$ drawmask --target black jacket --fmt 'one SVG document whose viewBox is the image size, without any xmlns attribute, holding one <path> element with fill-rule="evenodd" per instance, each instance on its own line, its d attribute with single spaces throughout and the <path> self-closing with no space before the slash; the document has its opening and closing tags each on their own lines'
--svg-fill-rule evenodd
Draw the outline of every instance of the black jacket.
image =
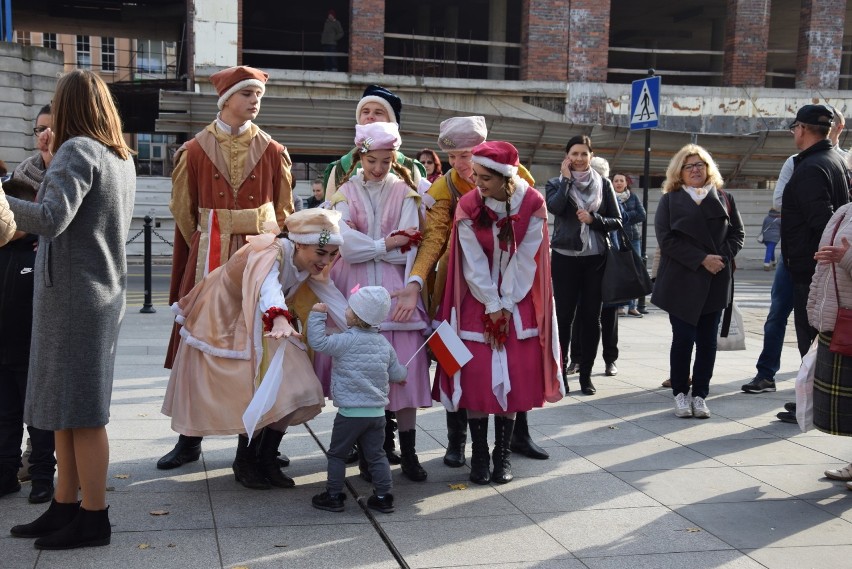
<svg viewBox="0 0 852 569">
<path fill-rule="evenodd" d="M 835 151 L 830 141 L 826 139 L 816 143 L 794 157 L 794 171 L 784 190 L 782 201 L 781 243 L 783 259 L 794 281 L 809 283 L 816 267 L 816 262 L 813 257 L 818 248 L 821 236 L 829 219 L 838 208 L 849 202 L 849 191 L 846 166 L 841 155 Z"/>
<path fill-rule="evenodd" d="M 576 218 L 577 206 L 569 195 L 569 179 L 557 177 L 549 180 L 546 185 L 546 201 L 548 211 L 554 215 L 554 228 L 551 244 L 552 248 L 578 251 L 582 250 L 582 244 L 580 232 L 582 222 Z M 603 185 L 602 192 L 602 201 L 598 211 L 592 213 L 593 219 L 589 229 L 604 233 L 619 229 L 622 224 L 621 213 L 613 187 L 608 179 L 602 178 Z"/>
<path fill-rule="evenodd" d="M 0 248 L 0 365 L 18 366 L 28 365 L 32 327 L 35 252 L 34 245 L 38 239 L 36 235 L 27 235 L 22 238 L 11 242 Z"/>
<path fill-rule="evenodd" d="M 651 299 L 652 303 L 669 313 L 693 325 L 697 324 L 701 315 L 724 309 L 731 301 L 733 259 L 744 245 L 744 232 L 741 218 L 731 193 L 726 192 L 731 212 L 729 216 L 726 206 L 714 189 L 698 206 L 685 190 L 677 190 L 663 195 L 656 211 L 655 220 L 656 237 L 661 253 L 660 263 Z M 721 255 L 725 261 L 725 268 L 714 276 L 701 265 L 707 254 Z"/>
</svg>

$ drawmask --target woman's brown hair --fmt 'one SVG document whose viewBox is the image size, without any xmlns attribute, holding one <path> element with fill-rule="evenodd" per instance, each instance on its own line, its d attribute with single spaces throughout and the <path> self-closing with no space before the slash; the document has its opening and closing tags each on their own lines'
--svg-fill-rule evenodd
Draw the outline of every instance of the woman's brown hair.
<svg viewBox="0 0 852 569">
<path fill-rule="evenodd" d="M 51 151 L 55 154 L 62 144 L 72 138 L 81 136 L 93 139 L 103 144 L 122 159 L 128 159 L 133 152 L 127 145 L 122 136 L 122 127 L 120 118 L 112 96 L 103 80 L 94 73 L 87 70 L 75 70 L 64 75 L 59 79 L 52 104 L 54 129 L 55 134 Z"/>
<path fill-rule="evenodd" d="M 392 155 L 393 159 L 391 163 L 391 170 L 407 184 L 411 188 L 417 192 L 417 185 L 414 183 L 411 172 L 409 169 L 398 163 L 395 150 Z M 353 156 L 352 164 L 349 169 L 345 174 L 341 182 L 341 185 L 350 179 L 352 175 L 356 172 L 358 166 L 361 161 L 361 151 L 356 147 Z"/>
<path fill-rule="evenodd" d="M 511 213 L 511 199 L 515 192 L 516 186 L 514 177 L 507 176 L 497 171 L 480 164 L 480 166 L 486 169 L 493 175 L 497 177 L 502 177 L 504 181 L 504 186 L 507 195 L 506 204 L 506 214 L 508 217 Z M 514 239 L 513 227 L 511 222 L 506 222 L 500 229 L 498 233 L 498 241 L 502 243 L 511 243 Z M 489 216 L 484 205 L 480 210 L 478 218 L 474 220 L 477 226 L 482 228 L 486 228 L 491 226 L 493 222 Z"/>
<path fill-rule="evenodd" d="M 432 149 L 428 148 L 424 148 L 417 154 L 418 160 L 424 154 L 430 155 L 434 162 L 435 170 L 434 169 L 435 174 L 439 175 L 443 174 L 441 161 L 436 151 Z"/>
</svg>

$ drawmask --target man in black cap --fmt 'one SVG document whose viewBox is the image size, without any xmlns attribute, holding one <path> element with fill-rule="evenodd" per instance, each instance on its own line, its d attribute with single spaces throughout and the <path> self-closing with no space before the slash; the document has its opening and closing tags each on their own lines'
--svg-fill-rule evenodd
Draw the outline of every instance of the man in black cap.
<svg viewBox="0 0 852 569">
<path fill-rule="evenodd" d="M 799 153 L 794 159 L 794 171 L 784 191 L 782 202 L 782 253 L 785 266 L 792 278 L 794 290 L 794 317 L 798 347 L 801 355 L 806 354 L 817 332 L 808 322 L 806 309 L 810 283 L 816 267 L 814 256 L 826 225 L 833 213 L 841 206 L 849 202 L 849 189 L 846 165 L 840 153 L 834 151 L 834 146 L 828 136 L 833 123 L 834 111 L 830 106 L 820 104 L 802 106 L 790 126 Z"/>
</svg>

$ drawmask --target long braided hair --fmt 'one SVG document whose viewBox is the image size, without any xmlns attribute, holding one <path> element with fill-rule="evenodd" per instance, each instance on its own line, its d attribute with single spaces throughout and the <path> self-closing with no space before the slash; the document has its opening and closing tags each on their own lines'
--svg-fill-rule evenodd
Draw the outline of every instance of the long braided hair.
<svg viewBox="0 0 852 569">
<path fill-rule="evenodd" d="M 504 186 L 507 196 L 505 203 L 507 218 L 511 212 L 511 199 L 516 190 L 516 186 L 514 177 L 505 176 L 501 173 L 489 168 L 482 166 L 495 176 L 503 177 L 504 182 Z M 498 233 L 498 242 L 509 244 L 513 243 L 514 237 L 513 224 L 507 221 L 500 229 Z M 492 219 L 488 215 L 487 208 L 483 205 L 475 222 L 478 227 L 483 228 L 491 227 L 493 223 Z"/>
<path fill-rule="evenodd" d="M 397 152 L 393 150 L 393 159 L 391 165 L 391 170 L 399 177 L 412 189 L 417 191 L 417 185 L 414 183 L 411 171 L 397 161 Z M 362 155 L 359 148 L 355 147 L 353 154 L 353 159 L 352 164 L 349 169 L 345 174 L 341 181 L 341 185 L 349 180 L 355 173 L 361 161 Z"/>
</svg>

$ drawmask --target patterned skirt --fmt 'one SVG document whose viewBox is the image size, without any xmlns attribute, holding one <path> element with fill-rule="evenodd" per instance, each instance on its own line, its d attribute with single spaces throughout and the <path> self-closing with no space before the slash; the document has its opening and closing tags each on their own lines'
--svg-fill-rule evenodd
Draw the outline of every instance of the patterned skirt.
<svg viewBox="0 0 852 569">
<path fill-rule="evenodd" d="M 829 350 L 831 339 L 829 334 L 819 333 L 813 393 L 814 405 L 814 426 L 819 430 L 833 435 L 852 436 L 852 357 L 834 353 Z"/>
</svg>

